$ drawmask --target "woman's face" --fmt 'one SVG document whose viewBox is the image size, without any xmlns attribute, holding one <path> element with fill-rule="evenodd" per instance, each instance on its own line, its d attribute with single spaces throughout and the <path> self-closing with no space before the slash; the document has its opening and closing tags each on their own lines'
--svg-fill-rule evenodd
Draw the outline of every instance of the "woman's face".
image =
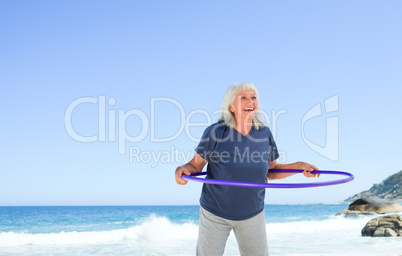
<svg viewBox="0 0 402 256">
<path fill-rule="evenodd" d="M 254 91 L 250 90 L 245 90 L 247 91 L 241 91 L 236 94 L 233 104 L 229 108 L 229 110 L 233 113 L 234 113 L 236 119 L 239 120 L 251 121 L 254 117 L 256 113 L 257 109 L 258 102 L 257 97 Z"/>
</svg>

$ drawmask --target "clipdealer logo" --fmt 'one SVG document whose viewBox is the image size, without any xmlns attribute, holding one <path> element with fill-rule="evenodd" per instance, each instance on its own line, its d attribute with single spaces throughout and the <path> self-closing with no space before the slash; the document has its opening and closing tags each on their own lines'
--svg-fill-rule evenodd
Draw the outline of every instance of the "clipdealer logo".
<svg viewBox="0 0 402 256">
<path fill-rule="evenodd" d="M 183 134 L 192 142 L 197 143 L 201 140 L 199 133 L 197 137 L 191 132 L 191 128 L 196 127 L 206 128 L 218 119 L 221 110 L 216 110 L 211 114 L 203 109 L 195 109 L 186 114 L 184 107 L 178 100 L 168 97 L 160 97 L 150 98 L 150 111 L 148 115 L 143 109 L 133 108 L 128 110 L 115 108 L 117 101 L 114 97 L 107 98 L 104 94 L 97 97 L 81 97 L 74 100 L 66 107 L 64 118 L 64 124 L 66 132 L 70 138 L 78 142 L 85 143 L 108 142 L 117 142 L 117 154 L 122 155 L 128 155 L 130 163 L 150 164 L 154 168 L 157 164 L 174 163 L 182 163 L 191 160 L 195 149 L 184 150 L 170 145 L 167 150 L 144 150 L 143 142 L 158 143 L 166 143 L 174 141 Z M 310 120 L 323 115 L 321 111 L 321 104 L 317 104 L 303 115 L 301 128 L 302 138 L 306 145 L 319 154 L 333 161 L 338 160 L 338 116 L 327 118 L 326 147 L 321 147 L 308 139 L 305 135 L 304 124 Z M 156 129 L 156 118 L 158 111 L 163 111 L 162 104 L 169 104 L 176 108 L 180 119 L 179 127 L 174 133 L 164 137 L 158 136 Z M 272 110 L 270 114 L 262 110 L 257 110 L 269 127 L 275 140 L 277 139 L 277 128 L 280 117 L 288 113 L 284 108 L 280 110 Z M 326 113 L 338 111 L 338 94 L 324 101 Z M 77 120 L 74 116 L 82 113 L 87 114 L 84 109 L 89 107 L 97 112 L 96 121 L 92 121 L 95 116 L 91 116 L 90 121 Z M 75 126 L 82 126 L 81 122 L 85 122 L 83 126 L 90 127 L 94 134 L 86 134 L 78 129 L 74 129 Z M 286 163 L 286 155 L 285 151 L 279 151 L 278 163 Z M 194 115 L 203 116 L 204 122 L 192 122 Z M 139 127 L 133 127 L 127 124 L 132 119 L 140 122 Z M 127 131 L 139 130 L 138 134 L 132 135 Z"/>
<path fill-rule="evenodd" d="M 302 119 L 301 130 L 303 140 L 312 150 L 330 160 L 335 161 L 339 160 L 339 116 L 333 114 L 339 111 L 339 95 L 335 95 L 324 100 L 324 104 L 319 103 L 306 112 Z M 326 129 L 325 134 L 325 145 L 321 146 L 308 139 L 305 133 L 305 126 L 306 122 L 316 118 L 320 118 L 325 117 L 325 125 Z M 328 115 L 332 115 L 333 116 L 324 117 Z"/>
</svg>

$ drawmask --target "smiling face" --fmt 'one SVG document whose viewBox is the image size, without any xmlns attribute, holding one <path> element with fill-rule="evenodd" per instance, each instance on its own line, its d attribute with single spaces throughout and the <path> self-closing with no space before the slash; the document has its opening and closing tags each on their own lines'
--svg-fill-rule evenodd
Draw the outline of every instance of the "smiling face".
<svg viewBox="0 0 402 256">
<path fill-rule="evenodd" d="M 236 94 L 233 103 L 229 108 L 230 111 L 234 114 L 236 121 L 236 122 L 251 123 L 251 122 L 254 117 L 256 113 L 258 104 L 258 100 L 255 92 L 251 90 L 247 90 L 245 91 L 241 91 Z"/>
</svg>

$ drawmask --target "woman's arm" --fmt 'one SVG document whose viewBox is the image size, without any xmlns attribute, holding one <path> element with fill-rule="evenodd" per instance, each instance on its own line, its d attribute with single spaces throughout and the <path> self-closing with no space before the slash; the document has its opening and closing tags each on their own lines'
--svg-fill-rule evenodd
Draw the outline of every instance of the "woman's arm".
<svg viewBox="0 0 402 256">
<path fill-rule="evenodd" d="M 181 185 L 185 185 L 189 181 L 182 179 L 182 177 L 180 176 L 184 175 L 188 176 L 192 173 L 196 173 L 201 172 L 203 168 L 207 162 L 208 161 L 204 159 L 196 153 L 195 154 L 193 158 L 190 162 L 176 168 L 175 173 L 176 182 Z"/>
<path fill-rule="evenodd" d="M 303 162 L 297 162 L 289 164 L 277 164 L 275 159 L 275 161 L 269 162 L 269 169 L 295 169 L 304 170 L 303 175 L 310 178 L 311 177 L 319 177 L 320 175 L 315 174 L 311 174 L 311 171 L 318 170 L 318 168 L 313 165 Z M 293 175 L 297 173 L 284 173 L 268 172 L 267 176 L 268 180 L 282 179 Z"/>
</svg>

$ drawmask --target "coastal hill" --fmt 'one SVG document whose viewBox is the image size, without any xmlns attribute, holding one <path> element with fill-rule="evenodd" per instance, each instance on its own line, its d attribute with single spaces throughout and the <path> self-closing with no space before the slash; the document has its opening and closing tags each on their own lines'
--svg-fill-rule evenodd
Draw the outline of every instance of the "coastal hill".
<svg viewBox="0 0 402 256">
<path fill-rule="evenodd" d="M 397 173 L 390 176 L 379 184 L 374 184 L 369 190 L 361 192 L 355 195 L 350 197 L 343 202 L 345 203 L 350 203 L 360 198 L 378 197 L 384 199 L 391 201 L 402 202 L 402 170 Z"/>
</svg>

